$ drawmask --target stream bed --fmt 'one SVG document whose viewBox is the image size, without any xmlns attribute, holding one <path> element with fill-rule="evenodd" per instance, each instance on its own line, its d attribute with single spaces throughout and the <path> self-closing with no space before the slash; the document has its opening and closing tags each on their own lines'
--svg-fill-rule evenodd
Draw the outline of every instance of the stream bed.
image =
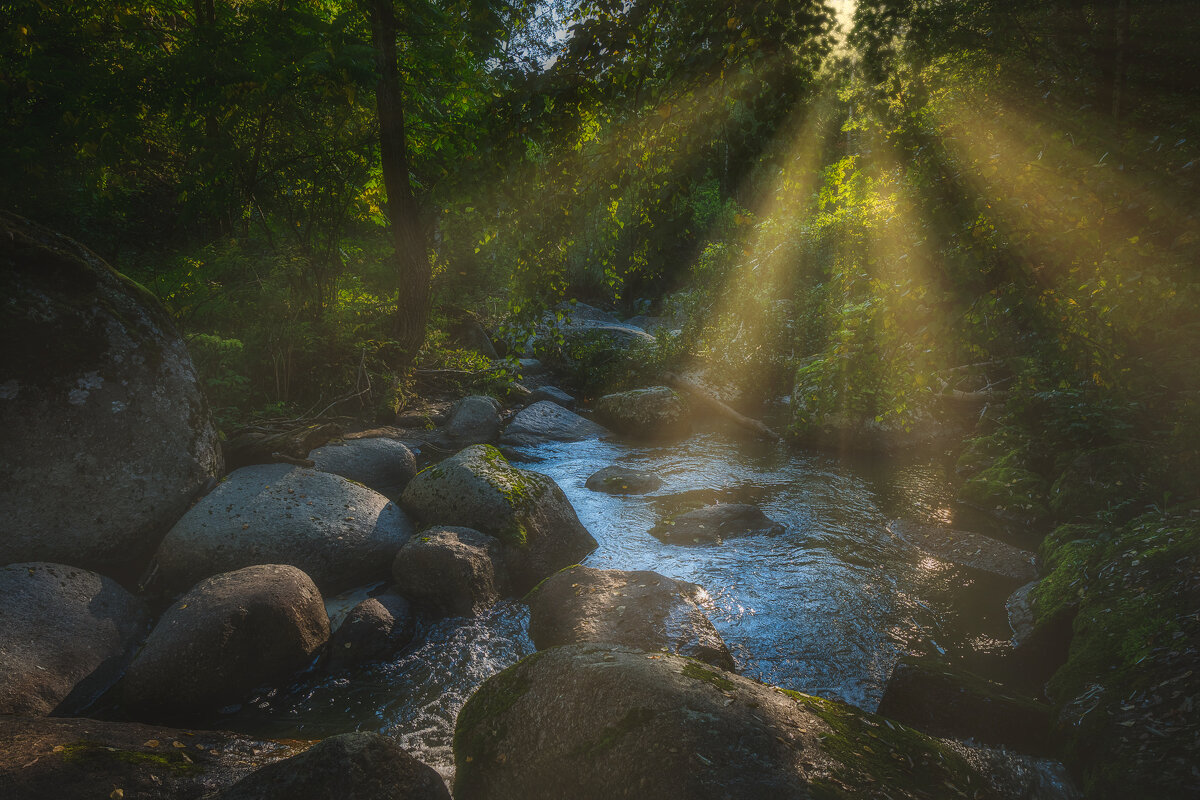
<svg viewBox="0 0 1200 800">
<path fill-rule="evenodd" d="M 960 654 L 1006 648 L 1010 633 L 1002 604 L 1013 585 L 937 561 L 890 535 L 886 522 L 896 518 L 948 523 L 997 534 L 953 504 L 953 489 L 944 464 L 924 459 L 873 466 L 712 430 L 659 446 L 633 446 L 617 441 L 558 443 L 523 451 L 515 464 L 549 475 L 559 483 L 600 546 L 583 563 L 596 568 L 647 569 L 702 585 L 710 595 L 708 613 L 745 675 L 767 683 L 848 702 L 866 710 L 875 710 L 894 662 L 903 652 Z M 212 721 L 216 726 L 264 736 L 311 739 L 353 730 L 376 730 L 390 735 L 448 778 L 453 773 L 452 736 L 457 711 L 482 681 L 534 651 L 526 632 L 528 612 L 522 603 L 507 601 L 476 619 L 455 618 L 420 625 L 413 645 L 388 662 L 275 691 Z M 731 539 L 721 544 L 688 547 L 661 543 L 647 532 L 663 517 L 717 502 L 753 502 L 786 527 L 784 533 Z M 643 496 L 611 496 L 584 488 L 588 475 L 611 464 L 655 472 L 665 481 L 660 489 Z"/>
</svg>

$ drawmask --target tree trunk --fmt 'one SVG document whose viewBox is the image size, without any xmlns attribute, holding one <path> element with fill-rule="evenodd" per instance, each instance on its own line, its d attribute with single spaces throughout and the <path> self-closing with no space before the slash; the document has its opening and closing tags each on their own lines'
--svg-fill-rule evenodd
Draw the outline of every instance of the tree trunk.
<svg viewBox="0 0 1200 800">
<path fill-rule="evenodd" d="M 393 0 L 363 0 L 371 26 L 378 74 L 377 107 L 380 126 L 381 166 L 387 200 L 387 212 L 393 235 L 396 261 L 398 302 L 394 333 L 403 351 L 403 367 L 411 364 L 424 341 L 430 301 L 431 270 L 410 180 L 402 93 L 397 62 L 397 40 L 398 28 Z"/>
</svg>

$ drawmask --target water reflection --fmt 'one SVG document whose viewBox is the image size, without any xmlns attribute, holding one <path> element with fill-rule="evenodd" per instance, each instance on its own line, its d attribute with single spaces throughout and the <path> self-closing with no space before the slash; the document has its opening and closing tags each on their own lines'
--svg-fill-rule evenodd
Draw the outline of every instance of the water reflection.
<svg viewBox="0 0 1200 800">
<path fill-rule="evenodd" d="M 847 464 L 828 457 L 708 432 L 678 444 L 630 447 L 616 441 L 555 444 L 527 451 L 525 466 L 557 480 L 600 545 L 584 563 L 597 568 L 649 569 L 705 587 L 709 614 L 746 675 L 773 684 L 844 700 L 870 711 L 876 707 L 895 659 L 904 650 L 929 653 L 1001 646 L 1008 635 L 1001 600 L 1011 587 L 978 578 L 917 551 L 887 533 L 886 522 L 895 517 L 944 522 L 953 512 L 951 484 L 938 464 L 910 464 L 897 467 Z M 389 733 L 446 775 L 452 770 L 451 738 L 456 713 L 480 682 L 534 650 L 526 634 L 527 610 L 518 603 L 505 603 L 484 618 L 444 620 L 418 632 L 418 644 L 393 661 L 297 688 L 223 720 L 222 725 L 266 735 L 314 738 L 357 728 Z M 722 545 L 687 547 L 662 543 L 647 533 L 663 516 L 714 502 L 756 502 L 770 517 L 786 525 L 785 533 L 729 539 Z M 612 496 L 585 489 L 584 482 L 594 471 L 614 463 L 659 474 L 664 486 L 646 496 Z"/>
</svg>

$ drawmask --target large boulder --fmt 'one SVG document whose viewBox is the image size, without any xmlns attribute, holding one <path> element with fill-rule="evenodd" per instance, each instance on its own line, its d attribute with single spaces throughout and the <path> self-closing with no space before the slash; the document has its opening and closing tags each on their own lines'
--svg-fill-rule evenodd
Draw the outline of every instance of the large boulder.
<svg viewBox="0 0 1200 800">
<path fill-rule="evenodd" d="M 585 484 L 586 488 L 594 491 L 617 495 L 636 494 L 644 494 L 655 490 L 662 486 L 663 480 L 654 473 L 613 465 L 601 469 L 589 476 Z"/>
<path fill-rule="evenodd" d="M 93 800 L 97 798 L 121 798 L 125 800 L 199 800 L 219 788 L 230 785 L 258 767 L 296 753 L 296 744 L 257 739 L 233 733 L 204 730 L 183 730 L 135 723 L 103 721 L 81 718 L 25 718 L 0 716 L 0 797 L 16 800 L 50 798 L 57 800 Z"/>
<path fill-rule="evenodd" d="M 121 685 L 124 704 L 145 718 L 170 719 L 191 713 L 209 711 L 243 700 L 255 688 L 285 679 L 310 665 L 330 636 L 329 621 L 320 593 L 306 574 L 289 565 L 257 565 L 205 579 L 166 610 L 129 668 Z"/>
<path fill-rule="evenodd" d="M 171 591 L 180 591 L 209 576 L 256 564 L 290 564 L 306 572 L 326 594 L 386 577 L 396 552 L 410 536 L 413 528 L 404 513 L 383 495 L 339 476 L 281 464 L 248 466 L 233 472 L 182 517 L 166 535 L 156 556 L 157 578 Z"/>
<path fill-rule="evenodd" d="M 1013 546 L 981 534 L 938 526 L 932 526 L 904 520 L 894 520 L 888 524 L 888 530 L 899 539 L 927 553 L 954 564 L 990 573 L 1024 583 L 1034 580 L 1037 576 L 1036 560 L 1033 553 Z"/>
<path fill-rule="evenodd" d="M 65 562 L 106 572 L 128 573 L 149 556 L 160 537 L 222 467 L 217 434 L 188 352 L 165 309 L 146 290 L 118 273 L 81 245 L 13 215 L 0 215 L 0 382 L 0 516 L 5 522 L 0 538 L 0 564 L 27 561 Z"/>
<path fill-rule="evenodd" d="M 438 772 L 413 757 L 391 739 L 376 732 L 354 732 L 327 738 L 310 749 L 284 760 L 275 762 L 252 773 L 216 796 L 215 800 L 319 800 L 338 798 L 349 800 L 450 800 L 450 795 Z"/>
<path fill-rule="evenodd" d="M 681 514 L 671 519 L 664 520 L 649 532 L 664 542 L 674 544 L 715 544 L 731 537 L 761 534 L 772 535 L 784 532 L 783 525 L 770 519 L 756 505 L 741 503 L 718 503 Z"/>
<path fill-rule="evenodd" d="M 86 705 L 115 682 L 147 628 L 150 618 L 141 603 L 112 580 L 89 571 L 53 563 L 17 563 L 0 569 L 0 714 L 45 715 L 55 711 L 68 712 Z"/>
<path fill-rule="evenodd" d="M 725 670 L 735 671 L 736 665 L 726 645 L 699 605 L 708 596 L 699 585 L 672 579 L 651 571 L 602 570 L 574 565 L 546 579 L 525 598 L 531 610 L 529 634 L 538 649 L 588 642 L 616 644 L 652 652 L 666 650 L 706 662 Z"/>
<path fill-rule="evenodd" d="M 416 475 L 402 497 L 403 506 L 426 524 L 471 528 L 496 537 L 505 545 L 507 568 L 513 590 L 522 593 L 533 587 L 537 582 L 561 568 L 578 562 L 598 545 L 581 523 L 560 487 L 550 477 L 514 467 L 493 447 L 477 444 Z"/>
<path fill-rule="evenodd" d="M 1043 755 L 1053 752 L 1050 707 L 1033 699 L 1016 694 L 1002 685 L 944 663 L 927 659 L 903 658 L 894 668 L 878 708 L 879 713 L 932 735 L 970 739 L 986 744 L 1003 746 L 1019 752 Z"/>
<path fill-rule="evenodd" d="M 573 442 L 605 437 L 611 433 L 602 426 L 586 419 L 550 400 L 541 400 L 530 405 L 515 415 L 506 427 L 500 439 L 501 444 L 510 447 L 532 447 L 551 442 Z"/>
<path fill-rule="evenodd" d="M 398 552 L 393 567 L 393 577 L 397 591 L 423 609 L 440 615 L 469 616 L 487 610 L 507 593 L 507 578 L 501 544 L 496 538 L 468 528 L 442 526 L 431 528 L 414 537 Z"/>
<path fill-rule="evenodd" d="M 476 395 L 463 398 L 454 406 L 444 429 L 445 437 L 453 447 L 457 447 L 494 442 L 499 434 L 501 423 L 497 401 L 489 396 Z"/>
<path fill-rule="evenodd" d="M 688 406 L 678 393 L 664 385 L 611 394 L 600 397 L 595 403 L 594 410 L 597 419 L 612 429 L 621 433 L 642 438 L 664 438 L 686 434 L 688 427 Z"/>
<path fill-rule="evenodd" d="M 993 798 L 1005 796 L 955 747 L 844 704 L 779 689 L 675 655 L 588 644 L 542 650 L 485 682 L 466 704 L 458 718 L 454 742 L 456 772 L 454 795 L 457 800 L 534 800 L 569 797 L 581 800 L 652 796 L 658 800 L 862 798 Z"/>
<path fill-rule="evenodd" d="M 352 608 L 330 637 L 328 668 L 333 671 L 387 658 L 406 646 L 413 638 L 415 631 L 415 619 L 410 603 L 406 598 L 394 593 L 387 593 L 374 597 L 369 597 Z"/>
<path fill-rule="evenodd" d="M 319 471 L 338 475 L 362 484 L 392 500 L 398 499 L 404 488 L 416 472 L 416 462 L 413 453 L 402 443 L 394 439 L 382 437 L 347 440 L 319 447 L 307 453 L 307 458 L 313 462 L 313 468 Z"/>
</svg>

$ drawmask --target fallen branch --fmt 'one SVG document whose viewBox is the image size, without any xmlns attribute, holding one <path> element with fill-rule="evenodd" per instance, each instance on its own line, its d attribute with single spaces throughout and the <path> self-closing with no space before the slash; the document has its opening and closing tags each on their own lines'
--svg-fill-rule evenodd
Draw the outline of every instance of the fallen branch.
<svg viewBox="0 0 1200 800">
<path fill-rule="evenodd" d="M 664 380 L 670 387 L 687 392 L 695 400 L 717 414 L 730 420 L 736 424 L 753 432 L 760 436 L 776 440 L 783 439 L 780 435 L 762 422 L 743 415 L 712 395 L 705 388 L 690 380 L 671 373 L 664 373 Z"/>
</svg>

